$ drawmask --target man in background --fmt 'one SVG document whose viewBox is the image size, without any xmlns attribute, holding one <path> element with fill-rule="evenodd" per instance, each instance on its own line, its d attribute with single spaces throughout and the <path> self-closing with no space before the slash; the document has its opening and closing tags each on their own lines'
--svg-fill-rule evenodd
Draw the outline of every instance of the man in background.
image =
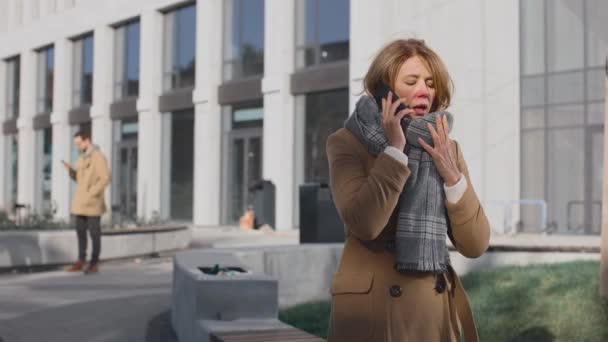
<svg viewBox="0 0 608 342">
<path fill-rule="evenodd" d="M 79 258 L 77 262 L 64 269 L 71 272 L 82 271 L 86 274 L 97 273 L 101 246 L 101 238 L 100 217 L 106 210 L 104 195 L 104 191 L 110 180 L 110 174 L 105 156 L 96 145 L 92 144 L 89 132 L 81 130 L 74 135 L 74 144 L 79 150 L 81 154 L 73 168 L 69 163 L 62 161 L 71 178 L 77 183 L 72 202 L 71 213 L 75 219 L 76 229 L 78 240 L 78 252 Z M 87 229 L 92 241 L 92 253 L 90 263 L 86 266 L 87 239 Z"/>
</svg>

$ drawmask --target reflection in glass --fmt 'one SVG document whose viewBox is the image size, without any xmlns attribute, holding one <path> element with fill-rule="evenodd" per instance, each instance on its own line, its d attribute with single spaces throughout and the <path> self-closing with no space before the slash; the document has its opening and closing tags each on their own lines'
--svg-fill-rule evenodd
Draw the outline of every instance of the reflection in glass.
<svg viewBox="0 0 608 342">
<path fill-rule="evenodd" d="M 115 98 L 119 99 L 138 95 L 139 91 L 139 70 L 140 48 L 140 21 L 134 21 L 117 28 L 115 35 L 115 51 L 116 55 L 115 68 Z"/>
<path fill-rule="evenodd" d="M 93 74 L 93 35 L 91 34 L 74 42 L 74 59 L 73 70 L 74 74 L 73 89 L 73 105 L 76 107 L 91 104 L 92 100 Z"/>
<path fill-rule="evenodd" d="M 54 50 L 53 46 L 38 52 L 38 81 L 37 79 L 38 87 L 38 107 L 37 109 L 38 113 L 50 113 L 53 109 L 53 96 L 54 64 Z"/>
<path fill-rule="evenodd" d="M 522 162 L 521 197 L 545 200 L 548 206 L 549 230 L 572 234 L 597 234 L 596 224 L 597 206 L 593 189 L 597 186 L 595 178 L 601 171 L 601 166 L 593 159 L 600 155 L 595 146 L 603 146 L 593 132 L 603 132 L 605 85 L 604 67 L 608 37 L 604 15 L 607 3 L 600 0 L 579 1 L 575 0 L 546 1 L 540 0 L 521 0 L 521 63 L 522 67 L 521 88 L 521 150 Z M 538 209 L 522 207 L 522 223 L 532 231 L 538 231 L 538 221 L 530 221 L 532 212 L 539 214 Z"/>
<path fill-rule="evenodd" d="M 165 15 L 165 78 L 164 82 L 165 90 L 175 89 L 189 87 L 194 85 L 195 79 L 196 15 L 196 5 L 189 5 L 170 12 Z"/>
<path fill-rule="evenodd" d="M 304 67 L 343 60 L 349 59 L 350 15 L 350 0 L 344 0 L 325 1 L 317 0 L 297 0 L 296 5 L 297 24 L 296 29 L 296 63 L 297 67 Z"/>
<path fill-rule="evenodd" d="M 17 118 L 19 115 L 20 82 L 20 57 L 15 57 L 6 61 L 7 65 L 6 84 L 6 108 L 7 118 Z"/>
<path fill-rule="evenodd" d="M 226 28 L 224 42 L 224 74 L 226 80 L 258 75 L 262 75 L 264 68 L 264 0 L 228 0 L 224 2 L 224 16 L 226 20 Z"/>
</svg>

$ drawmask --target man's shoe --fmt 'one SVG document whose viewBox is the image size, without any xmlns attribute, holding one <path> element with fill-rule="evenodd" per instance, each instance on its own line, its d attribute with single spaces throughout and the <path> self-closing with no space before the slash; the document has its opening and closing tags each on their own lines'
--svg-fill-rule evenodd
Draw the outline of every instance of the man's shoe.
<svg viewBox="0 0 608 342">
<path fill-rule="evenodd" d="M 100 272 L 99 271 L 97 263 L 93 264 L 89 264 L 89 266 L 84 270 L 84 274 L 86 275 L 96 273 Z"/>
<path fill-rule="evenodd" d="M 64 271 L 70 272 L 74 272 L 81 271 L 85 268 L 85 261 L 79 261 L 75 263 L 64 268 Z"/>
</svg>

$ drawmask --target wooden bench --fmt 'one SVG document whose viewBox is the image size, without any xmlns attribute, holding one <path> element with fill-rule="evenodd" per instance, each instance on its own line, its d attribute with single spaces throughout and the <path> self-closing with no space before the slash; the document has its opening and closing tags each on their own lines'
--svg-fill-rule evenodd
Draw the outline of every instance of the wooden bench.
<svg viewBox="0 0 608 342">
<path fill-rule="evenodd" d="M 211 342 L 280 342 L 286 341 L 309 342 L 325 342 L 325 340 L 296 328 L 286 328 L 282 329 L 263 330 L 253 331 L 239 331 L 217 332 L 211 334 Z"/>
</svg>

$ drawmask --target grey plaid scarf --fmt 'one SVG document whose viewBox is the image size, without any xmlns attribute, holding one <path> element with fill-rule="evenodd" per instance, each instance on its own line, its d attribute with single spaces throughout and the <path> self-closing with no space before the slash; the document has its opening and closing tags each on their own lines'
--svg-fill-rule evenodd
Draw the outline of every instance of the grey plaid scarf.
<svg viewBox="0 0 608 342">
<path fill-rule="evenodd" d="M 400 196 L 398 204 L 398 219 L 395 239 L 386 247 L 395 252 L 395 269 L 400 272 L 415 271 L 445 273 L 450 262 L 446 242 L 447 229 L 449 223 L 444 203 L 445 195 L 442 185 L 443 181 L 436 168 L 431 156 L 418 143 L 419 136 L 432 147 L 434 142 L 426 124 L 430 123 L 435 127 L 435 116 L 443 114 L 447 115 L 449 132 L 452 128 L 453 118 L 450 112 L 434 112 L 413 120 L 408 117 L 402 120 L 402 126 L 405 132 L 407 141 L 405 153 L 408 157 L 408 166 L 411 173 Z M 381 124 L 382 115 L 374 99 L 364 95 L 358 101 L 354 112 L 343 125 L 356 136 L 367 148 L 370 154 L 377 156 L 389 145 Z"/>
</svg>

